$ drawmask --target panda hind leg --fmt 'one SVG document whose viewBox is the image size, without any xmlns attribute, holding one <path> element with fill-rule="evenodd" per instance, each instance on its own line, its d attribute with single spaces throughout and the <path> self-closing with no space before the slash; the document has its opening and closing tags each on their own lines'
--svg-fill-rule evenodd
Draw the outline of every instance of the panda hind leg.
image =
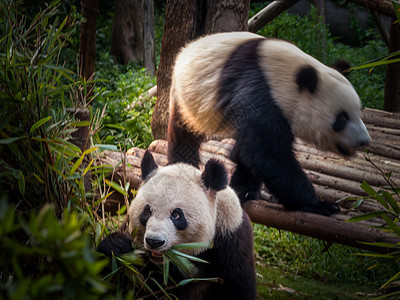
<svg viewBox="0 0 400 300">
<path fill-rule="evenodd" d="M 249 200 L 255 200 L 260 198 L 261 186 L 262 182 L 255 176 L 252 173 L 245 165 L 240 158 L 238 154 L 238 144 L 236 144 L 231 153 L 231 160 L 236 163 L 236 168 L 231 178 L 230 184 L 231 188 L 235 191 L 242 204 Z"/>
<path fill-rule="evenodd" d="M 173 108 L 169 119 L 168 130 L 168 164 L 178 163 L 180 162 L 190 164 L 198 168 L 200 162 L 200 158 L 199 149 L 204 137 L 191 131 L 182 121 L 179 112 L 177 108 Z"/>
</svg>

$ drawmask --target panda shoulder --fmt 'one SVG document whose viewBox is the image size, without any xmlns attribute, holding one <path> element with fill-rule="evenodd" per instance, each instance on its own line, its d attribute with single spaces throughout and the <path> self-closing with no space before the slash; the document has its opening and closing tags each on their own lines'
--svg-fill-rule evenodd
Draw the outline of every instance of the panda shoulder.
<svg viewBox="0 0 400 300">
<path fill-rule="evenodd" d="M 243 219 L 243 211 L 241 206 L 240 201 L 233 189 L 229 187 L 217 192 L 217 212 L 216 229 L 223 234 L 236 231 L 242 223 Z"/>
</svg>

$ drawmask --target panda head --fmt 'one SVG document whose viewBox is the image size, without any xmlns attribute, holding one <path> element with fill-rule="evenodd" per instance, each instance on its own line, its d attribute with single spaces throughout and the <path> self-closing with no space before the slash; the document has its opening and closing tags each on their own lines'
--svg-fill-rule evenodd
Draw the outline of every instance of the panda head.
<svg viewBox="0 0 400 300">
<path fill-rule="evenodd" d="M 180 163 L 167 166 L 163 168 L 158 168 L 150 152 L 146 152 L 141 164 L 143 184 L 129 208 L 128 215 L 129 221 L 129 232 L 136 232 L 135 243 L 140 247 L 159 255 L 161 251 L 167 250 L 176 244 L 199 242 L 212 242 L 215 232 L 217 211 L 216 206 L 216 192 L 227 187 L 227 173 L 224 167 L 217 161 L 211 160 L 207 163 L 203 172 L 192 166 Z M 194 256 L 206 249 L 192 249 L 185 252 Z"/>
<path fill-rule="evenodd" d="M 364 124 L 361 119 L 361 102 L 354 88 L 344 75 L 350 66 L 340 61 L 334 66 L 336 69 L 328 67 L 290 43 L 282 40 L 274 39 L 265 39 L 261 45 L 259 53 L 265 76 L 269 84 L 272 95 L 289 124 L 294 135 L 313 144 L 320 149 L 334 152 L 344 155 L 350 155 L 355 153 L 356 149 L 368 145 L 371 139 Z"/>
<path fill-rule="evenodd" d="M 308 65 L 304 65 L 299 67 L 296 72 L 296 81 L 298 96 L 300 103 L 298 112 L 294 115 L 292 127 L 295 135 L 315 144 L 318 148 L 338 153 L 344 155 L 353 155 L 357 149 L 367 146 L 371 140 L 365 125 L 361 119 L 361 102 L 355 90 L 348 80 L 340 73 L 336 70 L 327 67 L 321 64 L 316 66 Z M 304 124 L 311 126 L 311 130 L 306 128 Z"/>
</svg>

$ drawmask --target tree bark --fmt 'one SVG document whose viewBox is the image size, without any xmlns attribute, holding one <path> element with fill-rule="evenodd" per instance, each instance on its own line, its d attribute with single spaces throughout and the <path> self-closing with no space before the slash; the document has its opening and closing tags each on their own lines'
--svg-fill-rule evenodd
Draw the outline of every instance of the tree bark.
<svg viewBox="0 0 400 300">
<path fill-rule="evenodd" d="M 96 30 L 97 26 L 98 6 L 98 0 L 81 0 L 81 10 L 82 16 L 87 20 L 81 24 L 80 31 L 79 61 L 79 75 L 86 80 L 90 80 L 94 73 L 94 68 L 96 52 Z"/>
<path fill-rule="evenodd" d="M 387 65 L 386 80 L 385 84 L 384 103 L 384 110 L 392 112 L 400 112 L 400 62 L 392 64 Z M 389 53 L 393 53 L 400 50 L 400 24 L 393 17 L 391 24 L 389 43 Z M 397 56 L 392 58 L 399 58 L 400 55 Z"/>
<path fill-rule="evenodd" d="M 161 49 L 161 57 L 157 72 L 157 99 L 152 118 L 152 131 L 155 139 L 165 139 L 167 135 L 167 127 L 169 115 L 169 92 L 171 81 L 171 74 L 176 55 L 181 47 L 190 41 L 208 33 L 241 30 L 246 30 L 249 7 L 249 0 L 234 1 L 224 0 L 208 0 L 188 1 L 184 0 L 178 1 L 168 0 L 166 4 L 166 14 Z"/>
<path fill-rule="evenodd" d="M 154 9 L 153 0 L 120 0 L 115 1 L 114 14 L 110 53 L 114 56 L 116 60 L 124 64 L 133 61 L 144 66 L 149 74 L 155 75 L 155 45 L 154 41 L 155 37 L 154 28 Z"/>
</svg>

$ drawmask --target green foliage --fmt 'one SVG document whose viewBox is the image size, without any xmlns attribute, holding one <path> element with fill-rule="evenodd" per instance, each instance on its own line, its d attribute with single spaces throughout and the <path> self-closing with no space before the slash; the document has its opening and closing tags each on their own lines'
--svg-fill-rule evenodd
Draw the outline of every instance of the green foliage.
<svg viewBox="0 0 400 300">
<path fill-rule="evenodd" d="M 64 211 L 61 220 L 56 219 L 54 205 L 45 204 L 38 213 L 31 212 L 28 220 L 12 205 L 3 197 L 0 202 L 0 251 L 1 281 L 0 286 L 1 294 L 8 299 L 48 299 L 52 297 L 59 299 L 95 299 L 106 291 L 106 285 L 101 279 L 100 272 L 108 261 L 98 259 L 93 252 L 90 239 L 89 239 L 87 218 L 75 212 Z"/>
<path fill-rule="evenodd" d="M 375 228 L 398 237 L 400 239 L 400 209 L 399 205 L 400 201 L 400 188 L 393 185 L 391 178 L 391 174 L 386 174 L 382 171 L 371 161 L 369 157 L 365 158 L 375 167 L 379 169 L 389 186 L 376 190 L 366 182 L 361 183 L 361 188 L 366 192 L 367 196 L 359 198 L 356 205 L 361 205 L 362 201 L 367 201 L 379 203 L 382 209 L 378 211 L 371 212 L 352 217 L 349 221 L 351 222 L 355 222 L 367 220 L 374 218 L 382 219 L 386 224 L 383 226 L 376 226 Z M 383 259 L 385 263 L 390 263 L 397 266 L 397 269 L 387 273 L 391 277 L 379 288 L 384 290 L 386 288 L 392 283 L 398 290 L 384 297 L 393 296 L 400 296 L 400 291 L 399 289 L 400 285 L 398 280 L 400 277 L 400 243 L 383 243 L 377 242 L 375 243 L 367 243 L 370 245 L 374 245 L 380 247 L 386 247 L 393 250 L 389 253 L 385 254 L 371 253 L 359 253 L 359 255 L 371 257 L 377 259 L 369 268 L 382 268 L 383 262 L 379 260 Z"/>
<path fill-rule="evenodd" d="M 220 282 L 220 278 L 193 278 L 196 268 L 192 262 L 193 261 L 200 263 L 208 263 L 206 261 L 179 251 L 183 249 L 194 249 L 211 247 L 208 243 L 187 243 L 183 244 L 175 245 L 172 249 L 162 252 L 162 258 L 153 258 L 154 261 L 142 258 L 144 255 L 143 251 L 137 249 L 130 253 L 125 254 L 120 257 L 112 257 L 110 263 L 110 272 L 103 279 L 109 283 L 108 295 L 115 293 L 125 297 L 135 299 L 139 297 L 142 299 L 147 297 L 153 295 L 167 299 L 176 299 L 173 293 L 176 288 L 192 282 L 201 281 Z M 189 278 L 178 282 L 171 275 L 169 270 L 174 267 Z"/>
<path fill-rule="evenodd" d="M 305 17 L 284 13 L 277 17 L 273 21 L 258 32 L 264 36 L 281 38 L 292 42 L 305 52 L 309 54 L 328 65 L 332 65 L 337 60 L 342 58 L 348 60 L 352 66 L 357 66 L 363 64 L 368 61 L 374 60 L 378 57 L 384 57 L 387 53 L 387 48 L 384 43 L 376 33 L 370 30 L 366 33 L 366 37 L 360 48 L 354 48 L 340 43 L 336 43 L 334 38 L 323 24 L 317 15 L 315 9 L 313 8 L 310 15 Z M 361 99 L 363 106 L 381 109 L 383 108 L 384 82 L 385 76 L 385 67 L 377 67 L 371 70 L 359 69 L 355 70 L 350 74 L 349 79 L 353 84 Z"/>
<path fill-rule="evenodd" d="M 262 258 L 266 265 L 274 266 L 296 278 L 304 278 L 317 279 L 323 282 L 343 282 L 365 284 L 371 284 L 372 281 L 376 286 L 382 283 L 385 275 L 389 272 L 393 272 L 399 266 L 389 265 L 385 265 L 381 270 L 368 270 L 369 266 L 376 261 L 368 257 L 361 258 L 356 255 L 360 251 L 357 249 L 337 244 L 332 244 L 327 252 L 325 251 L 326 245 L 323 241 L 300 235 L 267 227 L 259 224 L 254 224 L 255 246 L 255 250 Z"/>
<path fill-rule="evenodd" d="M 88 124 L 75 122 L 73 116 L 67 112 L 65 106 L 73 103 L 71 98 L 79 84 L 72 79 L 73 73 L 59 64 L 59 55 L 61 50 L 68 42 L 69 36 L 73 34 L 76 28 L 74 21 L 67 18 L 60 20 L 56 14 L 58 1 L 54 1 L 37 15 L 30 24 L 26 24 L 26 18 L 17 14 L 17 3 L 1 2 L 2 15 L 9 15 L 7 22 L 2 23 L 1 32 L 4 34 L 0 41 L 0 120 L 0 184 L 3 194 L 8 194 L 15 204 L 19 202 L 19 208 L 29 210 L 40 207 L 46 202 L 55 204 L 57 214 L 76 200 L 84 198 L 83 184 L 83 173 L 74 172 L 77 168 L 75 160 L 82 161 L 84 155 L 79 148 L 70 142 L 71 133 L 75 131 L 77 126 L 83 126 Z"/>
<path fill-rule="evenodd" d="M 101 79 L 95 86 L 96 99 L 93 105 L 96 108 L 107 106 L 107 114 L 103 123 L 104 127 L 96 138 L 98 142 L 117 145 L 122 143 L 129 148 L 133 146 L 147 148 L 153 139 L 151 128 L 151 118 L 156 99 L 139 99 L 139 96 L 156 84 L 155 78 L 148 76 L 144 68 L 139 68 L 135 65 L 121 66 L 114 63 L 109 55 L 105 54 L 101 62 L 97 64 L 98 71 L 96 77 Z"/>
</svg>

